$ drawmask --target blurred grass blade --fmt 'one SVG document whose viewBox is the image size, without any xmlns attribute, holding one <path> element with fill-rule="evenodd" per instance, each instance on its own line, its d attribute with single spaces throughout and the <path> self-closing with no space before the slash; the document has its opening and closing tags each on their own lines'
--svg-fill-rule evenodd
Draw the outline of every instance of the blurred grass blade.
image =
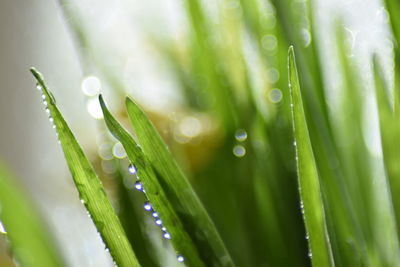
<svg viewBox="0 0 400 267">
<path fill-rule="evenodd" d="M 141 149 L 136 143 L 133 138 L 115 119 L 108 110 L 101 95 L 99 99 L 103 112 L 105 121 L 111 133 L 121 142 L 124 147 L 129 159 L 135 167 L 139 178 L 145 189 L 147 197 L 150 201 L 153 208 L 159 215 L 162 220 L 163 224 L 166 228 L 171 236 L 171 242 L 178 253 L 184 256 L 186 265 L 189 266 L 205 266 L 199 256 L 195 245 L 183 226 L 184 224 L 178 216 L 175 208 L 167 197 L 163 187 L 160 183 L 150 163 Z"/>
<path fill-rule="evenodd" d="M 12 181 L 13 177 L 4 166 L 0 164 L 0 220 L 3 224 L 7 232 L 7 236 L 11 242 L 12 249 L 17 261 L 21 266 L 34 267 L 43 267 L 66 266 L 57 247 L 49 234 L 48 229 L 26 196 L 24 192 L 20 191 L 17 185 Z"/>
<path fill-rule="evenodd" d="M 400 232 L 400 187 L 400 143 L 397 141 L 400 136 L 400 127 L 398 118 L 395 117 L 393 104 L 390 104 L 387 87 L 384 80 L 382 71 L 377 60 L 376 55 L 373 59 L 374 74 L 375 82 L 376 96 L 378 107 L 378 111 L 380 126 L 382 146 L 385 164 L 390 186 L 392 200 L 395 213 L 398 235 Z"/>
<path fill-rule="evenodd" d="M 81 199 L 89 213 L 95 225 L 112 256 L 116 264 L 121 267 L 131 267 L 140 266 L 132 249 L 130 244 L 105 192 L 103 186 L 74 136 L 55 104 L 55 100 L 48 90 L 40 73 L 32 68 L 31 71 L 36 79 L 38 84 L 41 88 L 47 102 L 47 107 L 53 119 L 59 135 L 59 139 L 64 152 L 65 157 Z"/>
<path fill-rule="evenodd" d="M 300 195 L 302 203 L 303 213 L 306 228 L 309 238 L 309 243 L 313 266 L 334 266 L 326 225 L 325 216 L 321 194 L 318 174 L 312 149 L 303 107 L 294 54 L 293 47 L 289 48 L 289 81 L 291 96 L 293 124 L 296 148 L 299 185 Z"/>
<path fill-rule="evenodd" d="M 394 37 L 395 37 L 397 44 L 396 46 L 397 50 L 400 44 L 398 43 L 400 40 L 400 2 L 397 0 L 384 0 L 384 2 L 386 6 L 387 11 L 388 11 L 392 29 Z"/>
<path fill-rule="evenodd" d="M 168 197 L 172 202 L 175 208 L 180 211 L 180 216 L 184 218 L 187 226 L 191 228 L 191 236 L 196 244 L 201 244 L 201 253 L 204 258 L 211 259 L 215 266 L 233 266 L 232 260 L 213 223 L 190 184 L 178 166 L 172 155 L 151 122 L 137 104 L 130 99 L 126 98 L 126 105 L 128 114 L 143 151 L 159 176 L 160 181 L 163 185 Z"/>
</svg>

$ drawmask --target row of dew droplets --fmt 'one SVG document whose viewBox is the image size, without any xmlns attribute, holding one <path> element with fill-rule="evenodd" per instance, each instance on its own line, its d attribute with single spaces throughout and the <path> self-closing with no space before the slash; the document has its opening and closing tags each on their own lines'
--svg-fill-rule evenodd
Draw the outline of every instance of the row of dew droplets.
<svg viewBox="0 0 400 267">
<path fill-rule="evenodd" d="M 309 245 L 309 250 L 308 254 L 309 258 L 312 258 L 311 246 L 309 242 L 310 242 L 309 239 L 310 239 L 307 231 L 306 234 L 305 239 L 308 241 Z M 300 200 L 300 210 L 304 220 L 305 214 L 305 212 L 303 200 Z M 294 140 L 293 144 L 296 151 L 296 157 L 295 155 L 296 162 L 298 161 L 297 148 L 297 142 L 295 141 Z M 293 108 L 293 104 L 291 104 L 292 109 Z"/>
<path fill-rule="evenodd" d="M 309 248 L 308 257 L 311 258 L 312 258 L 311 246 L 309 242 L 310 240 L 308 239 L 310 239 L 307 231 L 306 230 L 306 234 L 305 238 L 308 242 L 309 244 Z M 305 215 L 304 204 L 302 200 L 300 200 L 300 207 L 301 213 L 303 217 L 303 220 Z M 296 145 L 296 140 L 294 143 L 295 147 Z"/>
<path fill-rule="evenodd" d="M 245 147 L 241 144 L 239 144 L 247 140 L 247 133 L 246 131 L 242 129 L 238 129 L 235 134 L 235 139 L 240 143 L 235 145 L 233 148 L 233 153 L 235 156 L 240 158 L 245 156 L 246 152 L 246 151 Z"/>
<path fill-rule="evenodd" d="M 43 88 L 38 82 L 36 85 L 37 90 L 43 93 L 41 95 L 43 105 L 45 106 L 45 111 L 48 115 L 49 122 L 52 124 L 52 128 L 55 129 L 57 138 L 58 139 L 58 143 L 60 143 L 60 140 L 58 138 L 58 134 L 54 120 L 50 113 L 50 108 L 49 110 L 48 104 L 45 93 L 43 92 Z"/>
<path fill-rule="evenodd" d="M 309 258 L 312 258 L 311 246 L 310 243 L 309 238 L 310 240 L 307 230 L 306 233 L 305 239 L 308 241 L 309 245 L 309 250 L 308 254 Z M 300 210 L 303 217 L 303 220 L 305 220 L 305 212 L 303 200 L 300 200 Z M 293 144 L 296 151 L 295 156 L 296 162 L 298 162 L 297 146 L 297 142 L 295 141 L 294 140 Z M 291 104 L 291 108 L 293 108 L 293 104 Z M 290 87 L 290 84 L 289 85 Z"/>
<path fill-rule="evenodd" d="M 151 214 L 155 221 L 155 224 L 160 227 L 160 228 L 162 232 L 162 236 L 164 239 L 168 239 L 168 240 L 172 238 L 171 234 L 168 232 L 166 227 L 164 226 L 162 221 L 158 213 L 154 209 L 152 205 L 148 199 L 147 201 L 145 201 L 143 206 L 146 211 L 151 212 Z M 143 185 L 140 180 L 139 176 L 137 175 L 137 171 L 136 167 L 132 164 L 130 164 L 128 168 L 128 172 L 132 175 L 133 175 L 138 179 L 135 183 L 135 188 L 139 191 L 144 193 L 147 199 L 146 192 Z M 178 254 L 177 257 L 177 261 L 180 262 L 184 262 L 185 259 L 182 255 Z"/>
</svg>

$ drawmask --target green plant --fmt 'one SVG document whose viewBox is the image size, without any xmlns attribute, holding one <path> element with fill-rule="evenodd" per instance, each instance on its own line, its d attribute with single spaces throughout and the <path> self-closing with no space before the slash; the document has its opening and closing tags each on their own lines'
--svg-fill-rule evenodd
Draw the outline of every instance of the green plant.
<svg viewBox="0 0 400 267">
<path fill-rule="evenodd" d="M 321 44 L 317 34 L 312 1 L 273 0 L 265 1 L 250 0 L 235 2 L 241 9 L 222 0 L 215 7 L 218 24 L 200 0 L 185 0 L 185 11 L 189 22 L 187 38 L 178 43 L 150 35 L 151 44 L 171 71 L 184 99 L 182 111 L 176 111 L 176 122 L 142 108 L 128 96 L 123 109 L 118 105 L 111 115 L 101 95 L 99 99 L 104 118 L 98 125 L 106 127 L 125 149 L 130 167 L 130 181 L 136 176 L 134 186 L 144 194 L 144 204 L 161 228 L 160 235 L 172 246 L 173 253 L 188 266 L 372 266 L 399 266 L 400 174 L 399 78 L 400 72 L 398 65 L 399 51 L 398 5 L 395 0 L 385 0 L 394 39 L 394 83 L 389 84 L 376 55 L 372 61 L 383 157 L 372 154 L 366 135 L 374 129 L 366 127 L 365 118 L 369 108 L 363 90 L 367 83 L 349 53 L 342 22 L 336 23 L 335 33 L 339 75 L 342 79 L 336 107 L 328 98 L 323 59 L 319 52 Z M 143 223 L 149 216 L 135 209 L 137 200 L 131 188 L 124 184 L 126 173 L 123 160 L 119 160 L 114 173 L 119 190 L 117 201 L 122 208 L 116 215 L 96 174 L 60 113 L 40 74 L 32 70 L 43 92 L 76 186 L 87 209 L 116 263 L 121 266 L 164 266 L 163 258 L 155 252 L 162 250 L 148 237 Z M 111 55 L 105 55 L 91 39 L 85 16 L 77 12 L 69 1 L 60 1 L 80 53 L 85 74 L 96 72 L 111 89 L 109 95 L 121 100 L 128 91 L 118 70 L 107 65 Z M 9 230 L 10 241 L 22 243 L 30 236 L 14 236 L 9 220 L 0 217 Z M 134 129 L 132 133 L 122 126 L 127 116 Z M 0 190 L 0 204 L 13 198 Z M 51 252 L 49 258 L 60 262 L 57 252 Z M 109 142 L 118 142 L 107 136 Z M 222 36 L 222 41 L 212 37 Z"/>
</svg>

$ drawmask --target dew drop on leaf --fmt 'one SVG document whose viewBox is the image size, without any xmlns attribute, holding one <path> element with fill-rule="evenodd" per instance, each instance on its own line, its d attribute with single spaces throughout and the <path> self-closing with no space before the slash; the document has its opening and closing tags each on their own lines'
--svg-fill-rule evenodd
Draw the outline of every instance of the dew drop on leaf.
<svg viewBox="0 0 400 267">
<path fill-rule="evenodd" d="M 180 262 L 184 262 L 185 259 L 184 258 L 182 255 L 177 255 L 177 261 Z"/>
<path fill-rule="evenodd" d="M 132 164 L 130 164 L 128 168 L 129 173 L 133 175 L 134 175 L 138 172 L 137 171 L 136 167 Z"/>
<path fill-rule="evenodd" d="M 152 206 L 150 202 L 148 201 L 147 200 L 144 204 L 144 209 L 148 211 L 151 211 L 152 210 Z"/>
<path fill-rule="evenodd" d="M 136 181 L 135 186 L 135 188 L 139 191 L 143 191 L 143 186 L 141 182 L 140 181 Z"/>
<path fill-rule="evenodd" d="M 171 235 L 167 232 L 166 231 L 163 235 L 163 238 L 166 239 L 171 239 Z"/>
<path fill-rule="evenodd" d="M 0 220 L 0 234 L 7 234 L 7 232 L 4 226 Z"/>
<path fill-rule="evenodd" d="M 246 149 L 241 145 L 235 145 L 233 149 L 233 154 L 237 157 L 241 157 L 245 156 L 246 152 Z"/>
<path fill-rule="evenodd" d="M 238 129 L 235 134 L 235 137 L 237 141 L 242 142 L 246 140 L 247 138 L 247 133 L 246 131 L 242 129 Z"/>
</svg>

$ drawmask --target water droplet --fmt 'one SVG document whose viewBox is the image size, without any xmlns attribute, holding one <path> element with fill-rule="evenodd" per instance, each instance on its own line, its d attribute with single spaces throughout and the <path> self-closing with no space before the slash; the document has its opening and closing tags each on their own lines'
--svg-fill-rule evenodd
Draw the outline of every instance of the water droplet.
<svg viewBox="0 0 400 267">
<path fill-rule="evenodd" d="M 81 85 L 81 88 L 85 95 L 90 96 L 95 96 L 99 94 L 100 93 L 101 85 L 101 81 L 95 76 L 88 76 L 84 78 Z"/>
<path fill-rule="evenodd" d="M 171 235 L 167 232 L 166 231 L 163 235 L 163 238 L 166 239 L 171 239 Z"/>
<path fill-rule="evenodd" d="M 279 71 L 278 70 L 274 68 L 270 68 L 267 72 L 268 72 L 267 74 L 270 82 L 273 83 L 279 82 L 278 81 L 280 77 Z"/>
<path fill-rule="evenodd" d="M 132 164 L 130 164 L 128 168 L 129 173 L 133 175 L 134 175 L 138 172 L 137 171 L 136 167 Z"/>
<path fill-rule="evenodd" d="M 46 99 L 46 95 L 44 94 L 41 95 L 41 96 L 44 101 Z"/>
<path fill-rule="evenodd" d="M 155 220 L 156 225 L 162 225 L 162 220 L 158 218 L 158 219 Z"/>
<path fill-rule="evenodd" d="M 52 116 L 49 116 L 49 120 L 52 124 L 54 121 L 54 120 Z"/>
<path fill-rule="evenodd" d="M 241 157 L 245 156 L 246 152 L 246 149 L 241 145 L 235 145 L 233 149 L 233 154 L 237 157 Z"/>
<path fill-rule="evenodd" d="M 277 39 L 274 35 L 270 35 L 270 34 L 262 37 L 261 41 L 262 45 L 263 48 L 268 51 L 272 51 L 276 49 L 277 47 Z"/>
<path fill-rule="evenodd" d="M 46 113 L 50 114 L 50 110 L 47 106 L 45 109 Z"/>
<path fill-rule="evenodd" d="M 161 226 L 161 230 L 165 232 L 167 231 L 166 227 L 163 226 L 162 228 Z"/>
<path fill-rule="evenodd" d="M 312 253 L 311 250 L 308 254 L 309 257 L 312 258 Z"/>
<path fill-rule="evenodd" d="M 113 160 L 102 160 L 102 165 L 103 171 L 107 173 L 108 174 L 112 174 L 116 172 L 117 168 L 116 162 Z M 128 186 L 128 179 L 124 179 L 124 185 L 128 188 L 133 188 L 133 186 L 130 182 Z"/>
<path fill-rule="evenodd" d="M 191 116 L 187 116 L 182 119 L 179 124 L 179 131 L 180 135 L 183 135 L 184 137 L 191 138 L 198 136 L 201 133 L 202 129 L 202 125 L 199 119 L 195 117 Z"/>
<path fill-rule="evenodd" d="M 277 103 L 281 101 L 282 99 L 282 93 L 280 89 L 275 88 L 273 89 L 269 92 L 269 96 L 268 96 L 270 101 L 273 103 Z"/>
<path fill-rule="evenodd" d="M 304 47 L 308 47 L 311 43 L 311 35 L 308 29 L 302 29 L 302 31 L 301 31 L 304 44 Z"/>
<path fill-rule="evenodd" d="M 153 212 L 152 215 L 154 218 L 158 218 L 159 216 L 157 212 Z"/>
<path fill-rule="evenodd" d="M 101 143 L 98 148 L 98 153 L 100 157 L 104 160 L 111 160 L 113 159 L 112 148 L 112 144 L 111 144 L 107 142 L 103 142 L 105 143 Z"/>
<path fill-rule="evenodd" d="M 105 248 L 105 251 L 108 252 L 109 252 L 109 248 Z"/>
<path fill-rule="evenodd" d="M 41 91 L 42 90 L 42 86 L 39 84 L 36 85 L 37 90 Z"/>
<path fill-rule="evenodd" d="M 136 181 L 135 186 L 135 188 L 139 191 L 143 191 L 143 186 L 140 181 Z"/>
<path fill-rule="evenodd" d="M 54 123 L 52 126 L 53 129 L 56 129 L 56 125 Z"/>
<path fill-rule="evenodd" d="M 121 159 L 126 157 L 126 153 L 124 148 L 122 144 L 119 142 L 115 143 L 115 144 L 112 149 L 113 154 L 116 158 L 120 158 Z"/>
<path fill-rule="evenodd" d="M 305 238 L 307 239 L 305 240 L 309 240 L 309 235 L 307 234 Z"/>
<path fill-rule="evenodd" d="M 152 210 L 152 206 L 150 202 L 148 201 L 147 200 L 144 204 L 144 209 L 148 211 L 151 211 Z"/>
<path fill-rule="evenodd" d="M 49 105 L 48 104 L 48 103 L 45 99 L 43 102 L 44 107 L 45 106 Z"/>
<path fill-rule="evenodd" d="M 0 220 L 0 234 L 7 234 L 7 232 L 4 226 Z"/>
<path fill-rule="evenodd" d="M 294 140 L 293 144 L 296 148 L 297 145 L 297 142 L 295 141 Z"/>
<path fill-rule="evenodd" d="M 237 141 L 242 142 L 246 140 L 247 138 L 247 133 L 246 131 L 242 129 L 238 129 L 235 134 L 235 137 Z"/>
<path fill-rule="evenodd" d="M 92 117 L 96 119 L 102 119 L 103 117 L 103 115 L 101 107 L 99 101 L 98 102 L 97 98 L 92 98 L 87 101 L 87 105 L 86 106 L 87 110 Z"/>
<path fill-rule="evenodd" d="M 184 258 L 182 255 L 177 255 L 177 261 L 180 262 L 184 262 L 185 259 Z"/>
</svg>

